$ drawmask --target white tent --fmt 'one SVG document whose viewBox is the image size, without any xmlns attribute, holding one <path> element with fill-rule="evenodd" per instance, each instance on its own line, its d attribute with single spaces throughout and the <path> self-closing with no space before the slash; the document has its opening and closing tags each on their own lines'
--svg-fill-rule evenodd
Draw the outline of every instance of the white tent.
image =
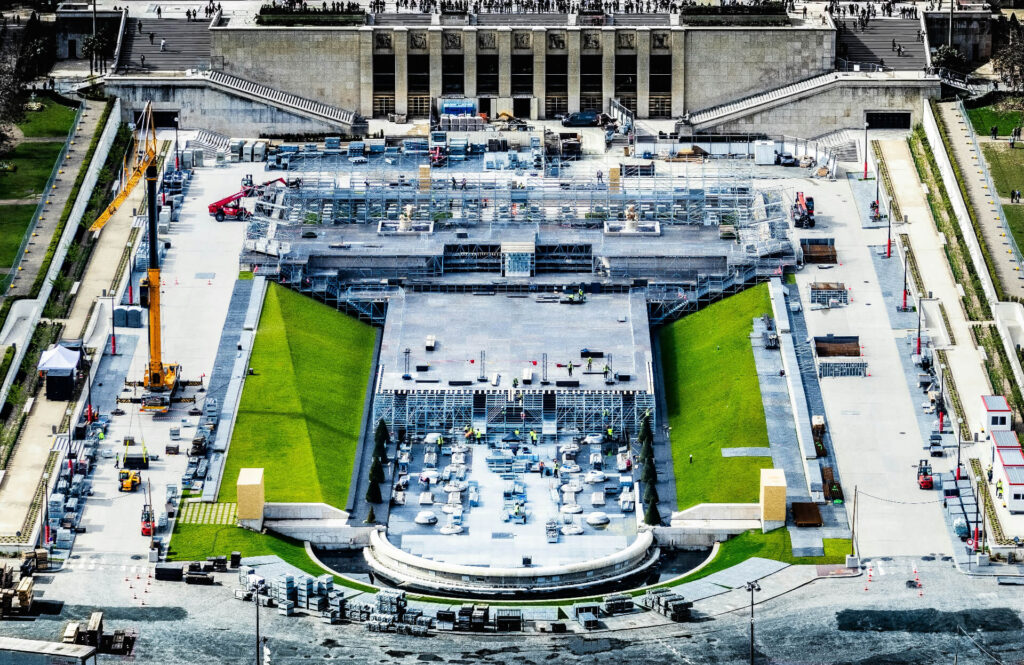
<svg viewBox="0 0 1024 665">
<path fill-rule="evenodd" d="M 73 370 L 77 367 L 80 355 L 80 351 L 72 350 L 60 345 L 53 345 L 41 354 L 38 366 L 38 371 Z"/>
</svg>

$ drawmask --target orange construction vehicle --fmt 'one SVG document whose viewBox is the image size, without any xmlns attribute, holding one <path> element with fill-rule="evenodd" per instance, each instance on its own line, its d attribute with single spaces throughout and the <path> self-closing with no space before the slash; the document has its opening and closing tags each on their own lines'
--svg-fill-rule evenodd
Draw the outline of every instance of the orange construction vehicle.
<svg viewBox="0 0 1024 665">
<path fill-rule="evenodd" d="M 930 463 L 927 459 L 921 459 L 918 466 L 917 479 L 919 489 L 930 490 L 934 488 L 934 480 Z"/>
<path fill-rule="evenodd" d="M 141 535 L 146 536 L 152 536 L 153 534 L 154 523 L 153 514 L 150 504 L 144 504 L 141 515 Z"/>
<path fill-rule="evenodd" d="M 121 492 L 132 492 L 136 490 L 141 483 L 141 477 L 139 473 L 134 470 L 123 469 L 119 471 L 118 482 L 118 490 Z"/>
<path fill-rule="evenodd" d="M 145 392 L 141 398 L 142 412 L 167 413 L 170 409 L 173 396 L 179 386 L 180 365 L 175 364 L 163 365 L 162 360 L 160 297 L 161 283 L 161 274 L 159 260 L 157 228 L 157 167 L 151 164 L 146 171 L 148 205 L 149 263 L 147 274 L 140 282 L 140 291 L 144 291 L 148 298 L 149 363 L 143 382 Z"/>
<path fill-rule="evenodd" d="M 813 197 L 805 196 L 803 192 L 798 192 L 796 200 L 792 207 L 792 218 L 796 228 L 814 228 L 815 224 L 815 214 L 814 201 Z"/>
</svg>

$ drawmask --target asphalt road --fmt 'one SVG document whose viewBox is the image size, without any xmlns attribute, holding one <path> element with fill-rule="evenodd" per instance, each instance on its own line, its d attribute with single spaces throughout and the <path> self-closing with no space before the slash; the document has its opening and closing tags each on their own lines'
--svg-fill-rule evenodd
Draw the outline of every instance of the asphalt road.
<svg viewBox="0 0 1024 665">
<path fill-rule="evenodd" d="M 1024 663 L 1024 594 L 1019 586 L 999 586 L 993 578 L 972 578 L 959 573 L 949 561 L 908 558 L 872 561 L 872 577 L 820 580 L 756 605 L 756 655 L 759 663 L 898 663 L 952 663 L 959 649 L 959 663 L 996 663 L 959 632 L 958 625 L 1002 663 Z M 268 637 L 274 665 L 322 662 L 397 664 L 431 662 L 460 664 L 481 663 L 596 663 L 749 663 L 749 615 L 745 609 L 727 614 L 699 617 L 692 623 L 656 627 L 609 629 L 586 634 L 553 636 L 547 634 L 489 635 L 443 633 L 427 638 L 371 633 L 358 624 L 329 626 L 312 617 L 282 617 L 274 610 L 262 610 L 262 634 Z M 94 559 L 73 561 L 71 570 L 42 575 L 37 586 L 44 606 L 60 613 L 0 624 L 2 635 L 56 640 L 68 620 L 85 620 L 93 609 L 104 610 L 107 629 L 132 628 L 140 633 L 133 662 L 175 664 L 251 662 L 254 642 L 254 606 L 233 599 L 234 574 L 220 576 L 222 584 L 211 587 L 146 581 L 147 569 L 142 561 L 113 560 L 96 554 Z M 123 662 L 120 658 L 102 656 L 99 662 Z M 921 588 L 907 586 L 918 578 Z"/>
</svg>

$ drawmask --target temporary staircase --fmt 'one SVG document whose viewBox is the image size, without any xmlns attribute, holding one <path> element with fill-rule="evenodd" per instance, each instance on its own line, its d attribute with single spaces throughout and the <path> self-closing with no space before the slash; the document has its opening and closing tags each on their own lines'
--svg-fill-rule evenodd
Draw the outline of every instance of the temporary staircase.
<svg viewBox="0 0 1024 665">
<path fill-rule="evenodd" d="M 229 137 L 219 133 L 204 129 L 198 131 L 196 136 L 188 141 L 186 148 L 198 148 L 203 150 L 205 157 L 213 159 L 219 150 L 225 150 L 229 147 L 230 139 Z"/>
<path fill-rule="evenodd" d="M 367 128 L 365 121 L 354 112 L 278 90 L 262 84 L 219 71 L 205 71 L 198 74 L 213 86 L 231 94 L 247 98 L 302 116 L 340 127 L 350 134 L 365 133 Z"/>
</svg>

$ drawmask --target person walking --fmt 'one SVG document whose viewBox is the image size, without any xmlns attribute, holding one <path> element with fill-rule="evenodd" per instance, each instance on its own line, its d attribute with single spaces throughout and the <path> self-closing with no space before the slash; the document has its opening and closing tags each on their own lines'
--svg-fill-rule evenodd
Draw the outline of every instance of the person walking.
<svg viewBox="0 0 1024 665">
<path fill-rule="evenodd" d="M 155 33 L 153 32 L 149 32 L 149 41 L 152 46 L 154 43 L 155 37 Z"/>
<path fill-rule="evenodd" d="M 160 6 L 157 6 L 156 11 L 157 17 L 158 19 L 162 18 L 162 10 Z"/>
<path fill-rule="evenodd" d="M 161 53 L 166 51 L 166 39 L 161 39 L 160 48 Z"/>
<path fill-rule="evenodd" d="M 139 34 L 143 34 L 143 22 L 140 20 L 137 25 L 138 27 L 138 32 Z"/>
<path fill-rule="evenodd" d="M 141 63 L 141 67 L 144 68 L 145 68 L 145 55 L 143 54 L 140 55 Z"/>
</svg>

